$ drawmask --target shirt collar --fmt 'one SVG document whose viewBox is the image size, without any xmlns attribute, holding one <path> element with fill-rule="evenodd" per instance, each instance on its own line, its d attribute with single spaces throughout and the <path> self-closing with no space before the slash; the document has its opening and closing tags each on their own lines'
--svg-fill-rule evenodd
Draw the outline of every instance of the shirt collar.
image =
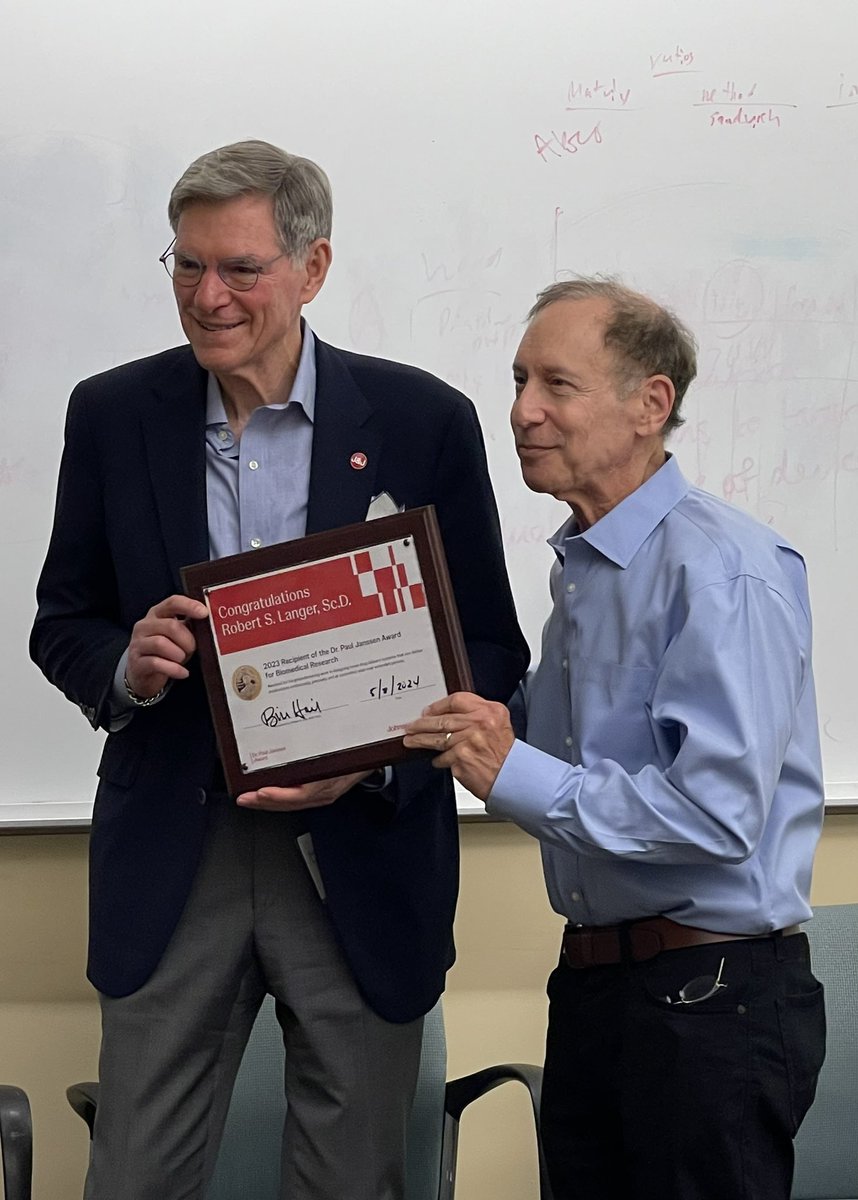
<svg viewBox="0 0 858 1200">
<path fill-rule="evenodd" d="M 301 406 L 310 422 L 314 422 L 316 383 L 315 338 L 309 326 L 302 318 L 302 347 L 297 370 L 288 401 L 284 403 L 266 406 L 272 410 L 282 410 L 293 403 Z M 207 385 L 206 418 L 207 427 L 222 425 L 228 423 L 220 387 L 214 374 L 209 371 Z"/>
<path fill-rule="evenodd" d="M 548 542 L 562 560 L 565 541 L 574 537 L 585 541 L 621 568 L 627 568 L 637 552 L 665 516 L 685 497 L 691 486 L 683 475 L 674 456 L 668 454 L 666 461 L 651 477 L 587 530 L 579 534 L 575 516 L 570 517 Z"/>
</svg>

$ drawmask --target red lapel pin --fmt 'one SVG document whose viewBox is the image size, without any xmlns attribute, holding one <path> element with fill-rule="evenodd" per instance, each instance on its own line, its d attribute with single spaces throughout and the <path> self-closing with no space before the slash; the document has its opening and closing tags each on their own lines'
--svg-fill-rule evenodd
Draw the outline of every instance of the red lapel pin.
<svg viewBox="0 0 858 1200">
<path fill-rule="evenodd" d="M 365 468 L 367 464 L 367 457 L 363 452 L 357 451 L 352 454 L 350 460 L 351 467 L 356 470 L 361 470 Z"/>
</svg>

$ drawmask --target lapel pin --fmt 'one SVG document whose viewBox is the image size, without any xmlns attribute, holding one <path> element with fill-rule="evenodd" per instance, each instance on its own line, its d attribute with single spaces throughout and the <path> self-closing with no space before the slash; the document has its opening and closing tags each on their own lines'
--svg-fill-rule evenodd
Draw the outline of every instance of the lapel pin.
<svg viewBox="0 0 858 1200">
<path fill-rule="evenodd" d="M 351 467 L 355 470 L 361 470 L 365 468 L 367 464 L 367 457 L 363 452 L 357 451 L 352 454 L 350 460 Z"/>
</svg>

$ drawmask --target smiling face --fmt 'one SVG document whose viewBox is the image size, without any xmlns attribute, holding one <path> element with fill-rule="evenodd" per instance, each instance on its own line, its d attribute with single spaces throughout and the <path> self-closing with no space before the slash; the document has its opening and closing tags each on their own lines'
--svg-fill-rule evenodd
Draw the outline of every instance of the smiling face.
<svg viewBox="0 0 858 1200">
<path fill-rule="evenodd" d="M 582 528 L 594 523 L 648 478 L 663 463 L 665 455 L 660 431 L 672 404 L 673 386 L 664 376 L 651 377 L 632 390 L 622 389 L 617 362 L 604 343 L 604 330 L 611 311 L 609 302 L 601 299 L 560 300 L 539 312 L 531 322 L 520 345 L 513 367 L 516 395 L 510 416 L 523 476 L 530 489 L 551 494 L 574 507 Z"/>
<path fill-rule="evenodd" d="M 303 305 L 313 299 L 323 284 L 330 261 L 330 246 L 325 238 L 312 243 L 304 262 L 297 264 L 282 254 L 273 215 L 273 203 L 270 197 L 253 194 L 218 203 L 189 203 L 179 216 L 174 251 L 205 264 L 204 276 L 196 286 L 173 285 L 181 323 L 200 366 L 213 372 L 228 390 L 231 383 L 247 385 L 267 400 L 280 399 L 285 379 L 290 383 L 301 351 L 300 314 Z M 219 262 L 238 259 L 265 266 L 252 290 L 232 291 L 216 273 Z"/>
</svg>

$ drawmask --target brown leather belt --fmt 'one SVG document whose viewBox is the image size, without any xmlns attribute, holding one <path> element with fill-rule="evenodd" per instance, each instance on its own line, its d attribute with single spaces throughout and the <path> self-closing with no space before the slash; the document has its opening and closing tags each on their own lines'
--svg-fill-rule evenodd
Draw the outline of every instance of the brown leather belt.
<svg viewBox="0 0 858 1200">
<path fill-rule="evenodd" d="M 751 935 L 720 933 L 682 925 L 664 917 L 658 916 L 612 926 L 568 926 L 563 933 L 562 956 L 567 966 L 575 969 L 615 964 L 625 961 L 641 962 L 654 957 L 664 951 L 751 938 L 789 936 L 801 932 L 800 926 L 796 925 L 767 934 Z"/>
</svg>

